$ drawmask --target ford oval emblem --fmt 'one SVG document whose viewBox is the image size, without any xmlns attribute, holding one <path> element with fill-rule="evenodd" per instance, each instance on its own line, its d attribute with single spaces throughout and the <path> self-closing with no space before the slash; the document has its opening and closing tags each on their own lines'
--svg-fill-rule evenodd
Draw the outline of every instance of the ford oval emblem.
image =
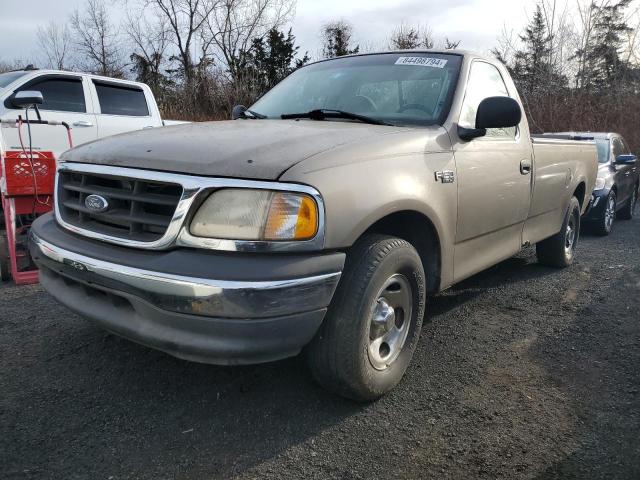
<svg viewBox="0 0 640 480">
<path fill-rule="evenodd" d="M 109 206 L 109 203 L 107 199 L 99 195 L 92 194 L 92 195 L 87 196 L 84 203 L 85 203 L 86 208 L 93 212 L 98 213 L 102 213 L 108 210 Z"/>
</svg>

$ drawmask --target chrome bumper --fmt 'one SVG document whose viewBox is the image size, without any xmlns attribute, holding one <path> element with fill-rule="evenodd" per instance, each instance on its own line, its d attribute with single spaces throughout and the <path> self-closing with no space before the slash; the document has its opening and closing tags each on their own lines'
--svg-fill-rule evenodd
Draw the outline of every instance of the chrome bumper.
<svg viewBox="0 0 640 480">
<path fill-rule="evenodd" d="M 32 232 L 31 237 L 32 254 L 38 264 L 63 276 L 90 286 L 124 293 L 140 298 L 160 309 L 178 313 L 209 317 L 255 319 L 297 314 L 327 308 L 340 278 L 340 272 L 295 279 L 271 281 L 231 281 L 186 277 L 139 269 L 95 259 L 69 251 L 45 241 Z"/>
</svg>

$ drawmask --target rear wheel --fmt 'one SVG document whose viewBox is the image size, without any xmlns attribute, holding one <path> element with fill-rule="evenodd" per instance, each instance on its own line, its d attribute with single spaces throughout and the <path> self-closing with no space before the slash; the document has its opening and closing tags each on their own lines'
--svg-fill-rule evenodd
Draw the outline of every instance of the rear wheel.
<svg viewBox="0 0 640 480">
<path fill-rule="evenodd" d="M 538 243 L 536 246 L 537 255 L 539 263 L 549 266 L 561 268 L 566 267 L 572 264 L 575 256 L 575 251 L 579 238 L 581 211 L 579 201 L 574 196 L 569 204 L 561 230 L 553 236 Z"/>
<path fill-rule="evenodd" d="M 638 185 L 635 185 L 630 199 L 626 206 L 620 210 L 619 215 L 620 218 L 626 220 L 631 220 L 635 213 L 637 203 L 638 195 Z"/>
<path fill-rule="evenodd" d="M 320 330 L 307 349 L 307 357 L 311 373 L 321 385 L 339 394 L 358 401 L 370 401 L 378 398 L 393 388 L 402 378 L 409 364 L 418 341 L 424 315 L 425 297 L 425 276 L 420 256 L 408 242 L 397 238 L 381 235 L 368 235 L 359 241 L 349 254 L 342 278 L 326 317 Z"/>
<path fill-rule="evenodd" d="M 10 279 L 9 255 L 8 248 L 8 244 L 6 236 L 4 233 L 0 233 L 0 281 L 6 281 Z"/>
<path fill-rule="evenodd" d="M 611 233 L 616 214 L 617 199 L 615 191 L 611 190 L 606 199 L 605 207 L 597 222 L 594 225 L 594 232 L 598 235 L 605 236 Z"/>
</svg>

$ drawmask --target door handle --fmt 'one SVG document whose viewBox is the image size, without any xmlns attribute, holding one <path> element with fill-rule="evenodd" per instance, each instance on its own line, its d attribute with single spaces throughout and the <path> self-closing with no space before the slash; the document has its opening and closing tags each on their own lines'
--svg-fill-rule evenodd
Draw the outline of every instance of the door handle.
<svg viewBox="0 0 640 480">
<path fill-rule="evenodd" d="M 520 173 L 523 175 L 527 175 L 531 173 L 532 167 L 531 161 L 527 159 L 525 159 L 520 162 Z"/>
<path fill-rule="evenodd" d="M 73 125 L 75 127 L 93 127 L 94 125 L 92 122 L 88 121 L 76 121 L 78 122 L 74 122 Z"/>
</svg>

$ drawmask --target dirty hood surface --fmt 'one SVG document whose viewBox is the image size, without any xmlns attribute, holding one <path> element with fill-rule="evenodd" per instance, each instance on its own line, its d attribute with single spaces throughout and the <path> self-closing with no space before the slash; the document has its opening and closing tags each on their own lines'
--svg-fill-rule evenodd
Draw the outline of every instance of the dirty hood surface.
<svg viewBox="0 0 640 480">
<path fill-rule="evenodd" d="M 77 162 L 157 170 L 198 175 L 274 180 L 293 165 L 317 154 L 356 142 L 363 142 L 372 137 L 406 131 L 406 128 L 370 125 L 351 122 L 300 120 L 238 120 L 234 121 L 196 123 L 144 130 L 109 137 L 85 144 L 67 152 L 61 157 L 62 161 Z"/>
</svg>

